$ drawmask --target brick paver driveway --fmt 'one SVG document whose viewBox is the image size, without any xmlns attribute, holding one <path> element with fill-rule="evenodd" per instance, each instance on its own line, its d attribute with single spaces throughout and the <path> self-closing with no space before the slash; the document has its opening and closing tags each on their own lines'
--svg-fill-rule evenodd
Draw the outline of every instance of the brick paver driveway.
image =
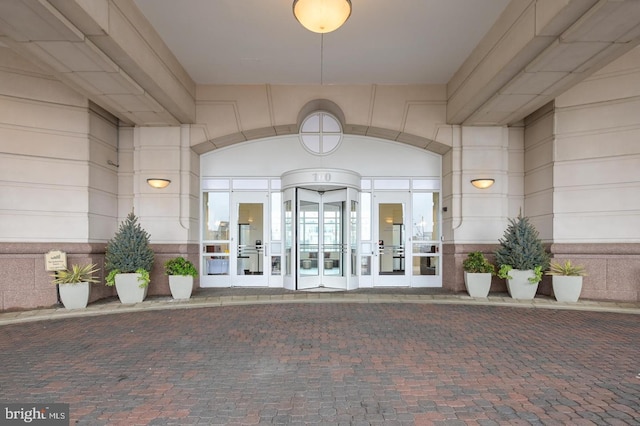
<svg viewBox="0 0 640 426">
<path fill-rule="evenodd" d="M 69 402 L 72 424 L 284 424 L 537 424 L 640 424 L 640 316 L 624 314 L 460 305 L 323 303 L 319 304 L 280 304 L 140 312 L 0 326 L 0 402 Z"/>
</svg>

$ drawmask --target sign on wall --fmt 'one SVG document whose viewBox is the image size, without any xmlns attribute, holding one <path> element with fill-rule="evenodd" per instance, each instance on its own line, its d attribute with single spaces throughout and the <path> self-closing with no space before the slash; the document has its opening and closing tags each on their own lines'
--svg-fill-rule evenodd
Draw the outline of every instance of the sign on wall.
<svg viewBox="0 0 640 426">
<path fill-rule="evenodd" d="M 51 250 L 45 254 L 45 265 L 46 271 L 56 271 L 63 270 L 67 269 L 67 257 L 66 252 L 59 250 Z"/>
</svg>

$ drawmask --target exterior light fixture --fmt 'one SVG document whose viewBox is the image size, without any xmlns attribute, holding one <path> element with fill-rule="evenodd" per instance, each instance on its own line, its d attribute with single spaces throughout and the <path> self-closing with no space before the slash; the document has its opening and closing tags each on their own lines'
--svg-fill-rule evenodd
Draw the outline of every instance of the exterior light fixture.
<svg viewBox="0 0 640 426">
<path fill-rule="evenodd" d="M 317 33 L 328 33 L 334 31 L 344 24 L 351 14 L 351 0 L 294 0 L 293 5 L 293 14 L 300 24 L 310 31 Z"/>
<path fill-rule="evenodd" d="M 478 178 L 480 179 L 475 179 L 471 180 L 471 184 L 475 187 L 479 189 L 486 189 L 490 187 L 494 184 L 495 180 L 496 179 L 488 178 Z"/>
<path fill-rule="evenodd" d="M 147 178 L 147 182 L 151 187 L 155 188 L 160 189 L 166 188 L 171 182 L 172 181 L 168 179 L 156 178 L 149 178 L 148 180 Z"/>
</svg>

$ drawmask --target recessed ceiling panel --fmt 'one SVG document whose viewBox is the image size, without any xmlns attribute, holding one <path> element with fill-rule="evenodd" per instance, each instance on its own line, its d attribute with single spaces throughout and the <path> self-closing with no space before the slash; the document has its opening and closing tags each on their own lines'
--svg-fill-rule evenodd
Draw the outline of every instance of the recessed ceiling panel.
<svg viewBox="0 0 640 426">
<path fill-rule="evenodd" d="M 307 30 L 297 22 L 292 13 L 292 1 L 274 0 L 191 0 L 187 1 L 163 0 L 134 0 L 197 84 L 398 84 L 445 84 L 504 10 L 510 0 L 404 0 L 400 1 L 378 0 L 354 1 L 351 16 L 340 29 L 322 36 Z"/>
</svg>

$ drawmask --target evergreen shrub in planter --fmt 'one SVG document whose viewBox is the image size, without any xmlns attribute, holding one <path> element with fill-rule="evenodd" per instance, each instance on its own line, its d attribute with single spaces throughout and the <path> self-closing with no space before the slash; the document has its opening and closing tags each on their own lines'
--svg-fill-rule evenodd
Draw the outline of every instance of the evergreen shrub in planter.
<svg viewBox="0 0 640 426">
<path fill-rule="evenodd" d="M 138 219 L 132 211 L 121 224 L 117 233 L 107 244 L 105 256 L 105 269 L 109 271 L 106 281 L 107 286 L 115 285 L 121 302 L 126 304 L 142 302 L 146 296 L 150 278 L 150 273 L 154 260 L 154 254 L 149 244 L 150 236 L 138 223 Z"/>
<path fill-rule="evenodd" d="M 506 279 L 509 293 L 513 299 L 533 299 L 544 271 L 549 267 L 549 255 L 544 248 L 538 232 L 526 217 L 518 216 L 518 219 L 509 219 L 509 224 L 503 236 L 499 241 L 500 246 L 495 253 L 496 262 L 499 266 L 498 277 Z"/>
</svg>

